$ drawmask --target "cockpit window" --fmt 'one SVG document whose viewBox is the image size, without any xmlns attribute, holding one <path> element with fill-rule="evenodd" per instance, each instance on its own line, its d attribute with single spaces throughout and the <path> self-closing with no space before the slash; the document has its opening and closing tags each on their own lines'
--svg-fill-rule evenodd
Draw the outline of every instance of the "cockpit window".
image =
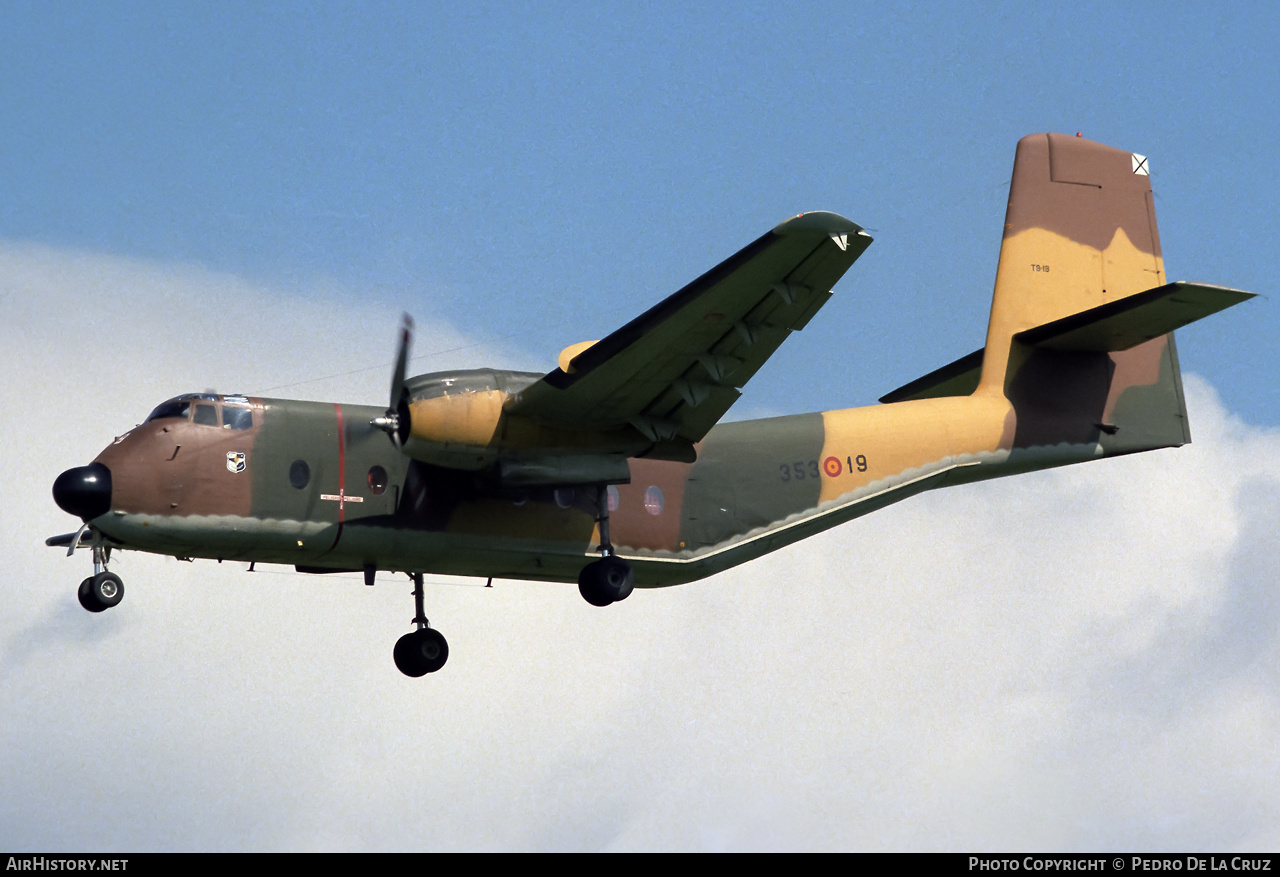
<svg viewBox="0 0 1280 877">
<path fill-rule="evenodd" d="M 222 426 L 229 429 L 246 430 L 252 427 L 252 410 L 249 406 L 249 398 L 242 396 L 223 396 L 213 393 L 191 393 L 179 396 L 160 404 L 146 417 L 146 422 L 167 418 L 176 418 L 187 419 L 191 416 L 193 405 L 195 410 L 194 419 L 195 424 L 215 426 L 219 426 L 218 405 L 196 403 L 232 403 L 223 409 L 222 418 Z"/>
<path fill-rule="evenodd" d="M 187 419 L 190 411 L 190 400 L 186 397 L 179 397 L 167 401 L 156 407 L 146 419 L 146 422 L 167 418 L 178 418 Z"/>
<path fill-rule="evenodd" d="M 247 407 L 233 407 L 223 405 L 223 427 L 234 430 L 246 430 L 252 428 L 252 410 Z"/>
</svg>

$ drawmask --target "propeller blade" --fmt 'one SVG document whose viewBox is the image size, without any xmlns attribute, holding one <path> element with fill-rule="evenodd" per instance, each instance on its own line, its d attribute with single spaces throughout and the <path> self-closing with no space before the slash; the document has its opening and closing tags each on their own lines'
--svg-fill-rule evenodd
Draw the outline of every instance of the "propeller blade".
<svg viewBox="0 0 1280 877">
<path fill-rule="evenodd" d="M 406 312 L 402 317 L 401 335 L 390 393 L 389 412 L 393 413 L 397 410 L 404 392 L 407 364 L 413 328 L 413 320 Z"/>
<path fill-rule="evenodd" d="M 398 446 L 403 439 L 400 435 L 400 424 L 399 409 L 405 395 L 406 373 L 413 328 L 412 318 L 406 313 L 402 315 L 401 333 L 390 391 L 389 405 L 385 415 L 371 419 L 370 425 L 386 432 Z"/>
</svg>

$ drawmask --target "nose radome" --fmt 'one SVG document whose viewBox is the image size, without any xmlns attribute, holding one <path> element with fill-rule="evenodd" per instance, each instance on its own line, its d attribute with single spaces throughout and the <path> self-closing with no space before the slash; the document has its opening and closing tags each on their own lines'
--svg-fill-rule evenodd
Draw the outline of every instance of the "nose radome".
<svg viewBox="0 0 1280 877">
<path fill-rule="evenodd" d="M 95 462 L 88 465 L 67 470 L 59 475 L 53 484 L 53 496 L 59 507 L 87 522 L 110 510 L 112 483 L 110 470 L 103 463 Z"/>
</svg>

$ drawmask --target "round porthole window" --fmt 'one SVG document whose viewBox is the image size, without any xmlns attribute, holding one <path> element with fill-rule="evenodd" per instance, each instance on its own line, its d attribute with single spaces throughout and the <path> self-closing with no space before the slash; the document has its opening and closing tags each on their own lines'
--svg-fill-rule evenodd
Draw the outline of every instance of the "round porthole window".
<svg viewBox="0 0 1280 877">
<path fill-rule="evenodd" d="M 385 492 L 388 482 L 388 478 L 386 470 L 378 465 L 374 465 L 369 471 L 367 477 L 368 486 L 372 494 L 377 495 L 381 495 Z"/>
<path fill-rule="evenodd" d="M 308 464 L 303 460 L 299 459 L 294 461 L 291 465 L 289 471 L 289 480 L 291 485 L 296 489 L 302 490 L 309 484 L 310 476 L 310 469 Z"/>
<path fill-rule="evenodd" d="M 655 516 L 661 514 L 664 508 L 665 501 L 662 490 L 658 486 L 651 485 L 646 490 L 644 496 L 644 506 L 647 513 Z"/>
<path fill-rule="evenodd" d="M 554 498 L 557 505 L 561 508 L 567 508 L 572 505 L 576 497 L 576 490 L 573 488 L 559 488 L 554 491 Z"/>
</svg>

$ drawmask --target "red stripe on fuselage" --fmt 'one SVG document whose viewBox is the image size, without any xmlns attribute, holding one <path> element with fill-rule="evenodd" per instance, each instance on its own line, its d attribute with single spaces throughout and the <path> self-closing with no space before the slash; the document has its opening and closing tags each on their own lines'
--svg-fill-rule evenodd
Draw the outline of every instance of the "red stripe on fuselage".
<svg viewBox="0 0 1280 877">
<path fill-rule="evenodd" d="M 345 448 L 344 421 L 341 406 L 335 402 L 334 406 L 337 416 L 338 442 L 338 459 L 339 497 L 345 497 Z M 340 531 L 345 518 L 345 502 L 340 499 L 339 504 L 338 522 Z"/>
<path fill-rule="evenodd" d="M 345 517 L 345 442 L 343 413 L 341 407 L 338 403 L 334 403 L 337 420 L 338 462 L 338 478 L 339 482 L 338 499 L 338 525 L 334 542 L 326 554 L 332 552 L 337 546 L 341 538 Z"/>
</svg>

